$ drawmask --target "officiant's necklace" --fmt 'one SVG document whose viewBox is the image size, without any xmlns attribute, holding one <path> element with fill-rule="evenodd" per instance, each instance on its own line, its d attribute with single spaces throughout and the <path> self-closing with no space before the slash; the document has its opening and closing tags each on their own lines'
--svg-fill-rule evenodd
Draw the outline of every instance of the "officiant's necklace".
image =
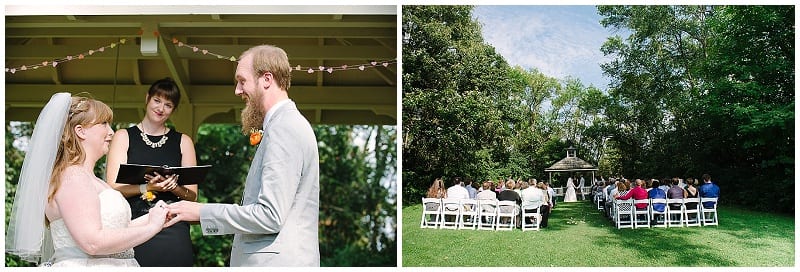
<svg viewBox="0 0 800 272">
<path fill-rule="evenodd" d="M 167 129 L 165 125 L 164 132 L 164 133 L 162 137 L 159 141 L 154 143 L 155 142 L 150 141 L 149 137 L 145 134 L 142 123 L 138 124 L 138 125 L 140 129 L 140 134 L 142 138 L 142 139 L 145 143 L 147 145 L 154 149 L 157 148 L 161 147 L 167 140 L 168 139 L 167 134 Z"/>
</svg>

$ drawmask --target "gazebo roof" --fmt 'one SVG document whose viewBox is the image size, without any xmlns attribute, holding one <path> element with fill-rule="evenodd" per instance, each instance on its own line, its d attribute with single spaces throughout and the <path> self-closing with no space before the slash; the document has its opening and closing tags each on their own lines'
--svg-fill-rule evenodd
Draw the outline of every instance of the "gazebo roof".
<svg viewBox="0 0 800 272">
<path fill-rule="evenodd" d="M 575 157 L 567 157 L 557 162 L 551 166 L 545 169 L 546 172 L 557 171 L 562 171 L 585 170 L 599 170 L 595 166 L 579 158 Z"/>
<path fill-rule="evenodd" d="M 589 171 L 598 170 L 595 166 L 581 159 L 576 156 L 575 148 L 571 147 L 567 149 L 567 156 L 544 170 L 547 172 L 570 171 L 580 170 Z"/>
</svg>

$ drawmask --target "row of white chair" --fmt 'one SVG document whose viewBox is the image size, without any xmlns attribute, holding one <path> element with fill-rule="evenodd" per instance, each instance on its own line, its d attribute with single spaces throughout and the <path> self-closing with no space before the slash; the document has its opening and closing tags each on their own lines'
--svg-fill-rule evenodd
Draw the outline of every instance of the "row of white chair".
<svg viewBox="0 0 800 272">
<path fill-rule="evenodd" d="M 616 200 L 612 200 L 611 217 L 617 228 L 630 228 L 651 227 L 651 218 L 653 227 L 694 226 L 699 226 L 718 225 L 717 204 L 718 198 L 688 198 L 684 199 L 648 199 L 636 200 L 632 199 L 624 200 Z M 653 204 L 665 204 L 664 211 L 658 211 L 653 209 Z M 635 204 L 647 204 L 647 208 L 643 209 L 636 209 Z M 709 208 L 704 207 L 704 203 L 711 203 Z M 657 215 L 662 220 L 656 220 Z M 690 209 L 686 206 L 694 206 Z"/>
<path fill-rule="evenodd" d="M 541 217 L 539 213 L 539 207 L 521 207 L 513 201 L 483 200 L 465 199 L 456 199 L 422 198 L 423 209 L 420 224 L 420 228 L 463 229 L 500 230 L 513 230 L 516 226 L 518 216 L 521 211 L 521 227 L 523 231 L 530 230 L 539 230 L 539 226 L 541 221 Z M 537 213 L 529 213 L 525 211 L 536 209 Z M 531 219 L 531 224 L 525 221 L 529 218 Z"/>
</svg>

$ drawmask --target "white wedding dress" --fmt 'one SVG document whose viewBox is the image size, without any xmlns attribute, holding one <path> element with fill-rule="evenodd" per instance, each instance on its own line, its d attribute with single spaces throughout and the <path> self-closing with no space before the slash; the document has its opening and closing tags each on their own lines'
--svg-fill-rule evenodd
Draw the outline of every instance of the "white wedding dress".
<svg viewBox="0 0 800 272">
<path fill-rule="evenodd" d="M 571 178 L 570 178 L 567 183 L 567 188 L 564 195 L 564 202 L 577 202 L 576 190 Z"/>
<path fill-rule="evenodd" d="M 134 251 L 132 248 L 118 253 L 106 255 L 94 256 L 87 254 L 80 249 L 72 238 L 62 219 L 58 219 L 50 223 L 51 234 L 53 239 L 54 251 L 52 262 L 52 267 L 83 267 L 90 266 L 139 267 L 138 263 L 134 258 Z M 118 191 L 109 188 L 99 193 L 102 227 L 108 229 L 113 229 L 124 228 L 128 226 L 131 220 L 131 213 L 129 204 Z"/>
</svg>

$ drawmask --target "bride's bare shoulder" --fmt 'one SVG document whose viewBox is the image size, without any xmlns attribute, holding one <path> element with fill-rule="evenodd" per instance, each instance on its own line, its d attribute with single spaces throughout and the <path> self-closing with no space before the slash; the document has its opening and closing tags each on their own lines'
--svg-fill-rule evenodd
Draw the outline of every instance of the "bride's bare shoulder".
<svg viewBox="0 0 800 272">
<path fill-rule="evenodd" d="M 94 182 L 96 178 L 93 173 L 87 171 L 77 165 L 73 165 L 65 168 L 60 175 L 60 180 L 61 186 L 71 185 L 72 186 L 86 186 L 90 185 Z"/>
</svg>

